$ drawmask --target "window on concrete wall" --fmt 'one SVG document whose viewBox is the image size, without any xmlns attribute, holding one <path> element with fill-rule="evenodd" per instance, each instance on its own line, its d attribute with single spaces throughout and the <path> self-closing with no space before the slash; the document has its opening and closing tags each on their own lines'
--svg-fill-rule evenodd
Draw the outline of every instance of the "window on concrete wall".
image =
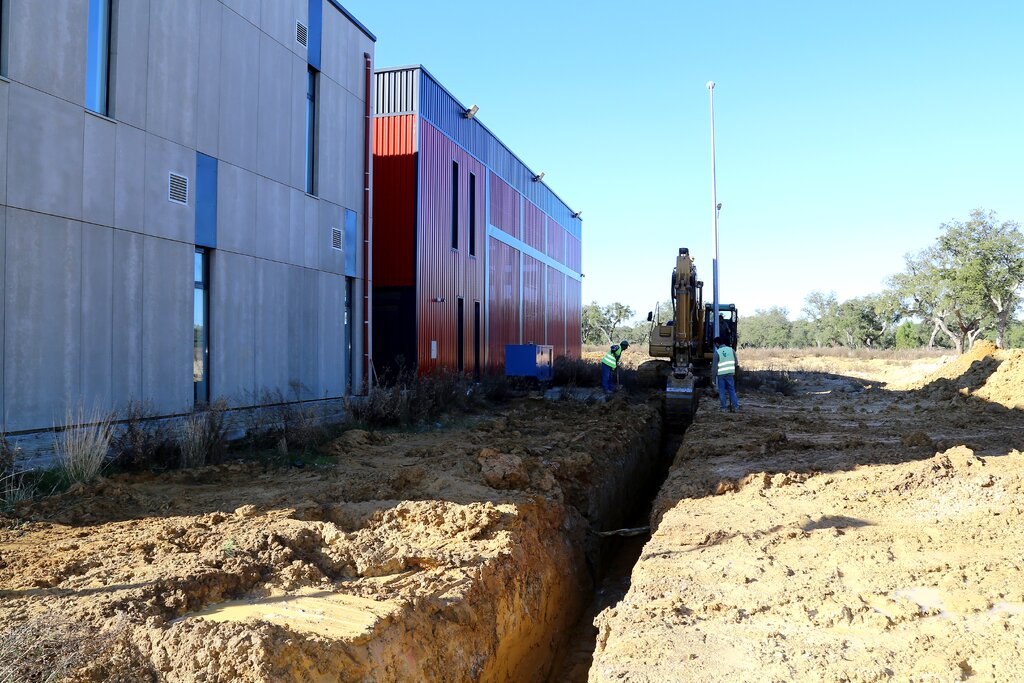
<svg viewBox="0 0 1024 683">
<path fill-rule="evenodd" d="M 451 223 L 451 249 L 458 249 L 458 245 L 459 207 L 458 194 L 459 167 L 457 161 L 452 161 L 452 190 Z"/>
<path fill-rule="evenodd" d="M 196 404 L 209 402 L 209 263 L 209 250 L 197 247 L 195 251 L 194 264 L 194 330 L 193 363 L 194 399 Z"/>
<path fill-rule="evenodd" d="M 317 166 L 316 144 L 317 140 L 317 108 L 318 72 L 314 67 L 309 67 L 307 77 L 306 112 L 305 159 L 305 191 L 311 195 L 317 195 L 317 180 L 316 176 Z"/>
<path fill-rule="evenodd" d="M 9 28 L 9 0 L 0 0 L 0 76 L 7 76 L 8 72 L 8 52 L 9 38 L 8 34 Z"/>
<path fill-rule="evenodd" d="M 469 256 L 476 256 L 476 175 L 470 172 L 469 177 L 469 217 L 468 238 L 469 242 L 468 247 Z"/>
<path fill-rule="evenodd" d="M 112 0 L 89 0 L 87 53 L 86 108 L 92 111 L 105 116 L 109 114 L 109 92 Z"/>
</svg>

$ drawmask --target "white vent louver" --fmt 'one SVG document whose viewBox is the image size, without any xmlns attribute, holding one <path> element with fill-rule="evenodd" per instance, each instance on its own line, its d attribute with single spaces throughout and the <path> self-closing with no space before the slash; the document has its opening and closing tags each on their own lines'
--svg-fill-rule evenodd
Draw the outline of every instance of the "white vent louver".
<svg viewBox="0 0 1024 683">
<path fill-rule="evenodd" d="M 188 205 L 189 195 L 189 180 L 186 176 L 176 173 L 170 172 L 168 175 L 168 200 L 172 202 L 184 205 Z"/>
<path fill-rule="evenodd" d="M 340 251 L 342 250 L 342 231 L 336 228 L 332 228 L 332 249 Z"/>
<path fill-rule="evenodd" d="M 298 21 L 296 23 L 295 30 L 296 42 L 297 42 L 304 47 L 308 47 L 308 31 L 307 26 Z"/>
</svg>

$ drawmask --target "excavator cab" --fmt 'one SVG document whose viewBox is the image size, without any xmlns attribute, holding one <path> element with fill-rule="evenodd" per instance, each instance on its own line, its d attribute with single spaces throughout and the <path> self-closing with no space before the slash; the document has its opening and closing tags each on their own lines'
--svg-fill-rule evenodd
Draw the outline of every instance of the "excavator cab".
<svg viewBox="0 0 1024 683">
<path fill-rule="evenodd" d="M 738 325 L 738 312 L 735 304 L 719 304 L 719 335 L 725 339 L 727 344 L 733 348 L 737 349 L 738 339 L 737 329 Z M 708 355 L 714 352 L 714 308 L 713 303 L 705 303 L 703 347 Z"/>
</svg>

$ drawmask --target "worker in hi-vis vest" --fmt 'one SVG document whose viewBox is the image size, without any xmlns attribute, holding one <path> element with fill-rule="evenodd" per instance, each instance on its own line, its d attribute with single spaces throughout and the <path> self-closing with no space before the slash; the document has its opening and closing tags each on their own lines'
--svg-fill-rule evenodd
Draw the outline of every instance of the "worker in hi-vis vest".
<svg viewBox="0 0 1024 683">
<path fill-rule="evenodd" d="M 605 354 L 601 361 L 601 377 L 602 387 L 605 393 L 610 393 L 613 391 L 612 376 L 613 371 L 617 370 L 622 352 L 629 347 L 629 342 L 624 340 L 618 345 L 612 345 L 609 352 Z"/>
<path fill-rule="evenodd" d="M 737 412 L 740 408 L 735 386 L 736 354 L 723 337 L 719 336 L 714 339 L 717 364 L 717 380 L 721 411 Z"/>
</svg>

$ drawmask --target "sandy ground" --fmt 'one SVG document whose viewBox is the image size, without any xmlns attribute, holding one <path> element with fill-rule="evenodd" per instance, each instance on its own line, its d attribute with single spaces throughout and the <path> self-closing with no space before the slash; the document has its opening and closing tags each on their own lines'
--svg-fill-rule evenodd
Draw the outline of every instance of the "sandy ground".
<svg viewBox="0 0 1024 683">
<path fill-rule="evenodd" d="M 277 469 L 239 463 L 169 474 L 122 476 L 26 507 L 0 525 L 0 651 L 0 681 L 42 680 L 10 664 L 18 647 L 52 672 L 60 647 L 38 641 L 62 634 L 107 645 L 72 680 L 246 682 L 544 680 L 561 639 L 580 613 L 592 587 L 585 551 L 592 542 L 591 525 L 616 521 L 616 514 L 600 512 L 629 493 L 602 485 L 621 480 L 627 457 L 656 441 L 658 418 L 654 408 L 643 404 L 582 405 L 525 399 L 511 405 L 502 415 L 476 418 L 463 425 L 413 434 L 349 432 L 327 449 L 332 461 L 320 467 Z"/>
<path fill-rule="evenodd" d="M 705 400 L 655 504 L 651 522 L 656 529 L 633 570 L 627 597 L 602 613 L 591 681 L 1024 681 L 1024 563 L 1020 551 L 1024 538 L 1024 355 L 982 347 L 959 359 L 910 363 L 851 360 L 845 373 L 842 359 L 802 360 L 801 371 L 792 373 L 794 395 L 746 392 L 739 414 L 721 414 L 714 403 Z"/>
</svg>

